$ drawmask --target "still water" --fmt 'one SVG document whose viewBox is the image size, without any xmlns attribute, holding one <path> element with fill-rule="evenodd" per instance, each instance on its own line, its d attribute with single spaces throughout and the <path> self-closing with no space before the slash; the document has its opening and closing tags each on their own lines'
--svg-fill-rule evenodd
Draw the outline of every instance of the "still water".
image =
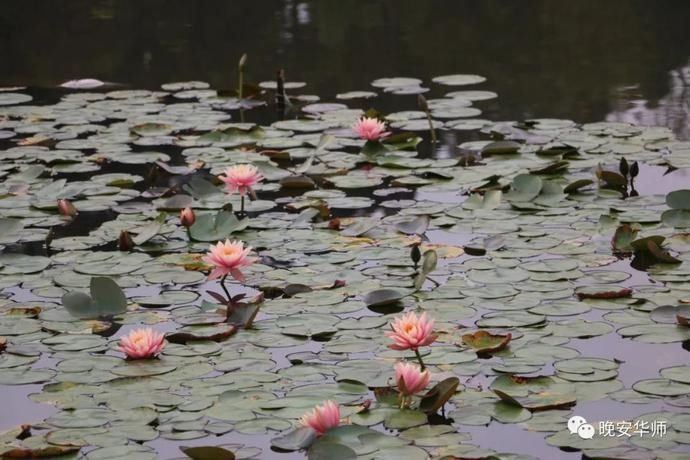
<svg viewBox="0 0 690 460">
<path fill-rule="evenodd" d="M 495 90 L 499 95 L 497 102 L 484 105 L 484 118 L 495 120 L 540 117 L 570 118 L 580 122 L 610 120 L 671 127 L 681 139 L 690 139 L 690 65 L 690 43 L 687 28 L 690 18 L 690 2 L 682 0 L 530 1 L 456 1 L 362 0 L 320 1 L 270 0 L 238 1 L 209 0 L 201 2 L 182 0 L 72 0 L 64 3 L 45 0 L 4 0 L 0 11 L 0 86 L 17 85 L 51 87 L 69 79 L 90 77 L 140 88 L 154 88 L 165 82 L 191 79 L 208 81 L 215 89 L 234 86 L 236 61 L 243 52 L 249 53 L 248 78 L 253 81 L 272 79 L 277 68 L 285 68 L 288 79 L 308 82 L 305 91 L 331 101 L 337 92 L 368 89 L 372 79 L 387 76 L 412 76 L 424 79 L 447 73 L 476 73 L 487 77 L 488 81 L 474 88 Z M 375 102 L 378 108 L 386 110 L 385 102 Z M 406 96 L 414 107 L 415 96 Z"/>
</svg>

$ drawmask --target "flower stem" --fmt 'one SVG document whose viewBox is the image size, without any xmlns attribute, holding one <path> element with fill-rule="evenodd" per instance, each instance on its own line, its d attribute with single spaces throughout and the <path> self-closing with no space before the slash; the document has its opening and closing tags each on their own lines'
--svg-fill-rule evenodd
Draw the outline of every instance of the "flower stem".
<svg viewBox="0 0 690 460">
<path fill-rule="evenodd" d="M 240 209 L 241 214 L 244 214 L 245 202 L 245 196 L 243 195 L 241 195 L 241 211 Z"/>
<path fill-rule="evenodd" d="M 225 282 L 228 276 L 227 274 L 223 276 L 220 284 L 227 296 L 229 302 L 231 298 L 231 296 L 225 285 Z"/>
<path fill-rule="evenodd" d="M 431 115 L 428 109 L 426 112 L 427 120 L 428 120 L 431 137 L 431 141 L 433 144 L 437 143 L 437 138 Z"/>
<path fill-rule="evenodd" d="M 239 101 L 241 101 L 243 97 L 243 85 L 244 75 L 243 68 L 244 66 L 242 62 L 238 65 L 238 97 Z"/>
<path fill-rule="evenodd" d="M 421 371 L 423 372 L 425 369 L 425 365 L 420 354 L 418 349 L 416 349 L 414 350 L 416 358 L 419 362 Z"/>
</svg>

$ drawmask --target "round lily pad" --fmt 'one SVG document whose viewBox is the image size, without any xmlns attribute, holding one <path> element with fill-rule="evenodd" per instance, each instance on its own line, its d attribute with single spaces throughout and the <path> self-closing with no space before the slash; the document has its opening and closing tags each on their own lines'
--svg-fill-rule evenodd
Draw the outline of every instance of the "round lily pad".
<svg viewBox="0 0 690 460">
<path fill-rule="evenodd" d="M 486 78 L 478 75 L 466 74 L 454 74 L 452 75 L 446 75 L 435 77 L 432 80 L 433 82 L 444 85 L 455 86 L 469 85 L 481 83 L 487 80 Z"/>
</svg>

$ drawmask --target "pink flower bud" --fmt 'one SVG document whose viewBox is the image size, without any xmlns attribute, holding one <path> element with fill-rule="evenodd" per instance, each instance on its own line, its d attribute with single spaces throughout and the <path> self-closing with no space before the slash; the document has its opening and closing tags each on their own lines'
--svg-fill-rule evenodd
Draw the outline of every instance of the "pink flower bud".
<svg viewBox="0 0 690 460">
<path fill-rule="evenodd" d="M 64 216 L 73 217 L 77 214 L 77 210 L 73 204 L 69 200 L 65 199 L 58 199 L 57 206 L 59 214 Z"/>
<path fill-rule="evenodd" d="M 193 208 L 186 207 L 188 208 L 183 209 L 180 214 L 180 221 L 181 225 L 188 228 L 192 226 L 195 222 L 195 215 L 192 209 Z"/>
</svg>

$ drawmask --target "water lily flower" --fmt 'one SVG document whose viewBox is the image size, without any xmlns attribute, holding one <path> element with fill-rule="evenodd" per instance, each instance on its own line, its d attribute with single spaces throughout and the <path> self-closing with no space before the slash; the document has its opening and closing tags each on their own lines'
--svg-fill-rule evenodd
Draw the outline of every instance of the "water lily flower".
<svg viewBox="0 0 690 460">
<path fill-rule="evenodd" d="M 227 191 L 231 193 L 239 192 L 243 198 L 254 186 L 264 179 L 263 175 L 258 170 L 256 166 L 248 164 L 240 164 L 228 168 L 223 175 L 218 177 L 226 184 Z"/>
<path fill-rule="evenodd" d="M 411 396 L 425 389 L 429 382 L 430 378 L 430 374 L 428 370 L 423 370 L 416 364 L 404 362 L 398 362 L 395 367 L 395 376 L 396 384 L 402 396 Z"/>
<path fill-rule="evenodd" d="M 156 355 L 161 352 L 165 345 L 164 335 L 151 328 L 142 328 L 133 330 L 128 334 L 121 338 L 119 344 L 119 350 L 125 353 L 128 359 L 141 359 L 152 358 Z"/>
<path fill-rule="evenodd" d="M 195 215 L 192 208 L 186 207 L 188 208 L 183 209 L 180 214 L 180 224 L 187 228 L 191 227 L 195 222 Z"/>
<path fill-rule="evenodd" d="M 210 280 L 222 277 L 224 282 L 226 276 L 230 275 L 244 284 L 245 278 L 240 269 L 252 265 L 258 258 L 248 256 L 252 249 L 250 246 L 245 249 L 243 241 L 236 241 L 230 242 L 229 239 L 224 242 L 220 241 L 215 245 L 211 245 L 206 256 L 203 257 L 203 261 L 214 266 L 212 271 L 209 276 Z"/>
<path fill-rule="evenodd" d="M 73 204 L 69 200 L 65 199 L 58 199 L 57 206 L 59 214 L 65 216 L 72 217 L 77 214 L 77 210 Z"/>
<path fill-rule="evenodd" d="M 409 312 L 400 317 L 396 318 L 391 324 L 391 331 L 385 333 L 387 336 L 393 339 L 394 343 L 388 347 L 395 350 L 413 350 L 420 365 L 422 372 L 425 368 L 420 352 L 418 347 L 429 345 L 435 341 L 437 337 L 432 331 L 434 320 L 427 317 L 426 312 L 418 317 L 414 312 Z"/>
<path fill-rule="evenodd" d="M 385 131 L 386 128 L 385 123 L 375 118 L 362 117 L 352 127 L 359 137 L 368 141 L 377 141 L 389 135 L 391 133 Z"/>
<path fill-rule="evenodd" d="M 418 317 L 414 312 L 409 312 L 400 317 L 396 318 L 391 324 L 392 331 L 386 333 L 386 335 L 394 340 L 394 344 L 388 346 L 395 350 L 417 350 L 419 347 L 429 345 L 435 341 L 437 337 L 432 331 L 434 320 L 429 318 L 425 312 Z"/>
<path fill-rule="evenodd" d="M 340 412 L 338 404 L 334 401 L 328 400 L 322 405 L 318 405 L 312 410 L 302 416 L 299 421 L 302 426 L 306 426 L 311 428 L 320 436 L 329 430 L 338 426 L 340 422 Z"/>
</svg>

